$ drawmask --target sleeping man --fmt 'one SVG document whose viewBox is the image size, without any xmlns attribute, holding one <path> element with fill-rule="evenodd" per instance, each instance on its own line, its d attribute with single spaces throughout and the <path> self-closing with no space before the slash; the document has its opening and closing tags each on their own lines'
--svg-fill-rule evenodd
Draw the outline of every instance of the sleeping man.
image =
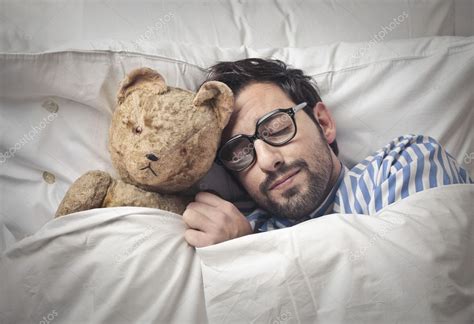
<svg viewBox="0 0 474 324">
<path fill-rule="evenodd" d="M 233 90 L 235 97 L 234 110 L 229 123 L 223 133 L 217 158 L 257 203 L 259 208 L 245 216 L 231 203 L 209 192 L 200 192 L 184 212 L 183 220 L 189 227 L 185 233 L 185 239 L 191 245 L 197 247 L 207 246 L 249 234 L 289 227 L 304 221 L 332 213 L 345 213 L 374 214 L 384 207 L 417 192 L 439 186 L 460 183 L 473 183 L 468 174 L 436 140 L 426 136 L 412 135 L 400 136 L 349 170 L 338 160 L 338 148 L 336 140 L 336 125 L 329 111 L 321 100 L 314 82 L 300 70 L 290 68 L 280 61 L 253 58 L 232 62 L 221 62 L 210 68 L 207 81 L 214 80 L 224 82 Z"/>
</svg>

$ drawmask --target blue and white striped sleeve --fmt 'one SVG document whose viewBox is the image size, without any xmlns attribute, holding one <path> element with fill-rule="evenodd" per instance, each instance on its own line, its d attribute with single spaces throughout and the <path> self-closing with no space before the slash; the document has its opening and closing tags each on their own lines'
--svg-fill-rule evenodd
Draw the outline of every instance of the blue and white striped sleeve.
<svg viewBox="0 0 474 324">
<path fill-rule="evenodd" d="M 395 139 L 382 149 L 355 166 L 344 180 L 340 188 L 340 194 L 337 202 L 339 211 L 345 213 L 355 213 L 372 214 L 392 203 L 419 191 L 440 186 L 461 183 L 473 183 L 468 174 L 457 162 L 437 141 L 430 137 L 418 135 L 407 135 Z"/>
<path fill-rule="evenodd" d="M 250 224 L 254 233 L 265 232 L 274 229 L 270 226 L 271 224 L 269 218 L 267 214 L 263 209 L 258 208 L 248 215 L 246 215 L 246 217 Z"/>
</svg>

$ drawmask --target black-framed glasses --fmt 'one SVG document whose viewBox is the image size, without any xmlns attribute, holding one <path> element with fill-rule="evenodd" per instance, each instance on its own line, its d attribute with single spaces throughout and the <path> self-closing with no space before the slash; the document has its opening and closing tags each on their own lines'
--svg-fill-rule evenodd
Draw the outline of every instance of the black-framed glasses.
<svg viewBox="0 0 474 324">
<path fill-rule="evenodd" d="M 262 140 L 266 143 L 273 146 L 281 146 L 286 144 L 293 139 L 296 134 L 297 130 L 296 122 L 294 117 L 297 112 L 307 106 L 306 101 L 293 107 L 285 109 L 281 108 L 270 112 L 261 117 L 257 122 L 255 132 L 252 136 L 241 134 L 234 136 L 221 146 L 217 152 L 216 161 L 230 170 L 239 172 L 244 170 L 253 164 L 256 158 L 256 154 L 254 146 L 254 142 L 258 139 Z"/>
</svg>

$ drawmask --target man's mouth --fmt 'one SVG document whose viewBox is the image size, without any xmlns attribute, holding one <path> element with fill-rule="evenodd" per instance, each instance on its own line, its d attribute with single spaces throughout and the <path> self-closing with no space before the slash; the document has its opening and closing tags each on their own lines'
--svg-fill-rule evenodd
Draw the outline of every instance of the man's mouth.
<svg viewBox="0 0 474 324">
<path fill-rule="evenodd" d="M 271 185 L 269 190 L 279 189 L 280 188 L 291 182 L 295 175 L 299 173 L 301 169 L 298 169 L 284 176 L 277 180 Z"/>
</svg>

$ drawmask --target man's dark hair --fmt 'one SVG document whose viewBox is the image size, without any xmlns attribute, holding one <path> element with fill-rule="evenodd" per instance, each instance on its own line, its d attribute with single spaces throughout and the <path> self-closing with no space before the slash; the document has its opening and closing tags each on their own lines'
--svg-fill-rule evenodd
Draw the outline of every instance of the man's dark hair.
<svg viewBox="0 0 474 324">
<path fill-rule="evenodd" d="M 223 82 L 233 91 L 234 95 L 238 95 L 240 91 L 250 84 L 255 82 L 272 83 L 280 87 L 285 94 L 297 104 L 305 101 L 308 105 L 303 109 L 316 125 L 321 134 L 323 135 L 322 129 L 313 114 L 313 108 L 317 103 L 322 101 L 319 95 L 316 83 L 311 77 L 304 74 L 302 70 L 290 68 L 283 62 L 279 60 L 251 58 L 236 61 L 220 62 L 208 69 L 207 81 L 213 80 Z M 335 141 L 329 145 L 336 156 L 339 152 L 337 142 Z"/>
</svg>

